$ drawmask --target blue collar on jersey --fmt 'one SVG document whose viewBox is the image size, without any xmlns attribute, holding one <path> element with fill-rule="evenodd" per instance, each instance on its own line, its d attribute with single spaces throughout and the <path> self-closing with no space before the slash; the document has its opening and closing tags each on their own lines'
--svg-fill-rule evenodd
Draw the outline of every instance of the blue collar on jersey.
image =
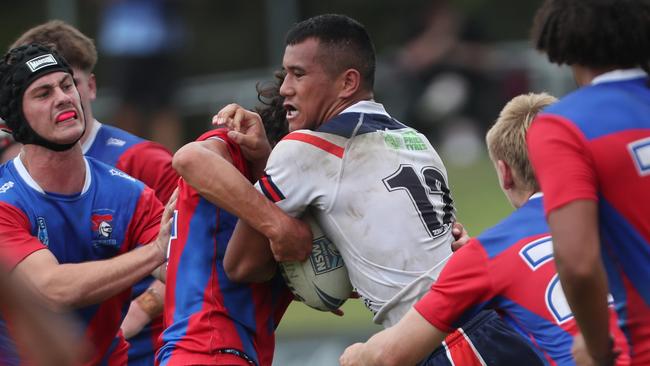
<svg viewBox="0 0 650 366">
<path fill-rule="evenodd" d="M 408 127 L 389 116 L 381 104 L 370 101 L 360 101 L 346 109 L 338 115 L 321 125 L 316 131 L 334 134 L 347 138 L 357 135 L 374 132 L 381 130 L 393 130 L 406 128 Z M 354 134 L 360 122 L 362 124 Z"/>
</svg>

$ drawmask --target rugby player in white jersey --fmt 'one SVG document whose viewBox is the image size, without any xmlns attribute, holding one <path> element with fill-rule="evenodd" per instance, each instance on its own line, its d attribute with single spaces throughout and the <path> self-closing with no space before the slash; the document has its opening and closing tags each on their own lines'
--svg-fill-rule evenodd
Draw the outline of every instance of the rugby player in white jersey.
<svg viewBox="0 0 650 366">
<path fill-rule="evenodd" d="M 270 155 L 259 116 L 234 104 L 224 108 L 215 116 L 214 123 L 231 125 L 230 138 L 239 143 L 260 178 L 255 189 L 235 170 L 223 162 L 215 161 L 214 168 L 190 184 L 203 195 L 241 219 L 230 241 L 224 263 L 228 277 L 238 281 L 265 281 L 275 273 L 278 261 L 303 260 L 311 253 L 312 237 L 308 227 L 296 218 L 309 208 L 327 235 L 337 246 L 348 268 L 351 282 L 368 307 L 375 315 L 374 321 L 387 327 L 397 322 L 429 288 L 452 253 L 454 210 L 445 167 L 434 149 L 423 135 L 390 117 L 382 105 L 373 101 L 373 87 L 375 63 L 374 47 L 364 27 L 353 19 L 340 15 L 320 15 L 298 23 L 288 32 L 283 64 L 286 76 L 280 88 L 291 132 L 277 144 Z M 492 312 L 478 324 L 501 322 Z M 523 347 L 528 347 L 514 332 L 510 336 Z M 507 364 L 507 358 L 501 358 L 497 364 Z"/>
</svg>

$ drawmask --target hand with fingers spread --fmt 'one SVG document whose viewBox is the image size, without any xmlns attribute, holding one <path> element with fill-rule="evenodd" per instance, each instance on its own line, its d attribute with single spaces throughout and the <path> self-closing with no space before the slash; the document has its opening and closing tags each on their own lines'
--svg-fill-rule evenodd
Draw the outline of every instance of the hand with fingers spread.
<svg viewBox="0 0 650 366">
<path fill-rule="evenodd" d="M 220 110 L 212 119 L 212 124 L 219 127 L 224 127 L 229 128 L 228 137 L 238 144 L 239 144 L 246 159 L 255 163 L 260 161 L 264 165 L 271 151 L 271 147 L 267 139 L 264 127 L 261 119 L 258 114 L 233 103 L 228 105 Z"/>
</svg>

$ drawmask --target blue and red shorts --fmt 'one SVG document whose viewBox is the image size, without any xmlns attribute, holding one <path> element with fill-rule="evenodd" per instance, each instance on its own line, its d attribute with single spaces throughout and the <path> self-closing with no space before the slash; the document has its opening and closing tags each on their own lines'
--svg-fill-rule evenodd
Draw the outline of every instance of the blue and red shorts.
<svg viewBox="0 0 650 366">
<path fill-rule="evenodd" d="M 532 347 L 528 341 L 503 321 L 494 311 L 484 310 L 455 331 L 447 336 L 443 344 L 432 353 L 418 366 L 487 366 L 524 365 L 528 366 L 545 365 L 540 356 Z"/>
</svg>

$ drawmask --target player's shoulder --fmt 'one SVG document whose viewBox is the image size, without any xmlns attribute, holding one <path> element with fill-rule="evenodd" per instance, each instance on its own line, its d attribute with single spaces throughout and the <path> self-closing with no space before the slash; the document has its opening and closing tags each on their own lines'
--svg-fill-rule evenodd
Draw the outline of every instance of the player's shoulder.
<svg viewBox="0 0 650 366">
<path fill-rule="evenodd" d="M 112 146 L 118 148 L 122 148 L 122 150 L 131 152 L 132 158 L 146 160 L 151 158 L 152 156 L 157 155 L 171 158 L 172 154 L 168 149 L 161 144 L 132 134 L 116 127 L 107 125 L 102 125 L 102 129 L 106 132 L 101 136 L 105 146 Z"/>
<path fill-rule="evenodd" d="M 114 126 L 102 124 L 95 138 L 95 144 L 99 144 L 107 148 L 128 148 L 134 145 L 149 141 L 145 139 Z"/>
<path fill-rule="evenodd" d="M 550 120 L 559 121 L 570 124 L 578 128 L 588 138 L 594 138 L 626 128 L 635 128 L 637 124 L 647 120 L 647 116 L 650 111 L 650 104 L 647 100 L 650 96 L 650 89 L 644 86 L 640 88 L 638 84 L 644 85 L 644 79 L 633 79 L 616 82 L 605 82 L 580 88 L 568 94 L 557 102 L 544 109 L 540 115 L 539 121 Z"/>
<path fill-rule="evenodd" d="M 204 133 L 198 137 L 195 141 L 203 141 L 211 139 L 218 139 L 222 140 L 226 143 L 230 143 L 231 141 L 227 135 L 228 129 L 224 128 L 219 128 L 217 129 L 211 130 Z"/>
<path fill-rule="evenodd" d="M 286 135 L 273 149 L 270 156 L 276 158 L 280 156 L 283 158 L 291 156 L 295 159 L 312 159 L 319 156 L 327 156 L 339 158 L 343 158 L 347 138 L 333 134 L 317 131 L 303 129 L 294 131 Z"/>
<path fill-rule="evenodd" d="M 398 130 L 407 128 L 407 126 L 391 117 L 380 103 L 366 100 L 367 101 L 361 101 L 349 107 L 331 119 L 319 126 L 318 131 L 348 138 L 379 131 L 394 130 Z"/>
<path fill-rule="evenodd" d="M 128 189 L 130 187 L 133 189 L 141 190 L 144 185 L 142 182 L 119 169 L 111 165 L 105 163 L 99 160 L 89 156 L 86 156 L 89 168 L 94 175 L 98 180 L 97 184 L 101 186 L 112 184 L 117 184 L 118 186 L 113 188 L 119 187 Z"/>
<path fill-rule="evenodd" d="M 566 117 L 575 122 L 573 117 L 589 112 L 593 107 L 602 108 L 603 99 L 608 99 L 611 95 L 607 90 L 597 86 L 587 86 L 578 89 L 568 94 L 556 102 L 550 105 L 543 110 L 541 114 L 551 114 Z"/>
<path fill-rule="evenodd" d="M 1 165 L 0 166 L 0 202 L 4 202 L 12 205 L 16 205 L 20 199 L 21 194 L 18 186 L 20 183 L 20 179 L 17 175 L 15 170 L 13 167 L 13 163 L 11 160 Z"/>
<path fill-rule="evenodd" d="M 291 132 L 284 136 L 280 142 L 285 141 L 295 141 L 308 143 L 314 139 L 320 139 L 328 141 L 332 143 L 340 143 L 344 144 L 346 138 L 342 136 L 324 131 L 320 129 L 316 130 L 300 129 Z"/>
<path fill-rule="evenodd" d="M 487 253 L 490 258 L 500 254 L 519 242 L 527 238 L 544 234 L 548 234 L 549 229 L 544 216 L 542 200 L 542 196 L 536 196 L 521 207 L 513 212 L 497 224 L 478 235 L 477 240 Z"/>
</svg>

